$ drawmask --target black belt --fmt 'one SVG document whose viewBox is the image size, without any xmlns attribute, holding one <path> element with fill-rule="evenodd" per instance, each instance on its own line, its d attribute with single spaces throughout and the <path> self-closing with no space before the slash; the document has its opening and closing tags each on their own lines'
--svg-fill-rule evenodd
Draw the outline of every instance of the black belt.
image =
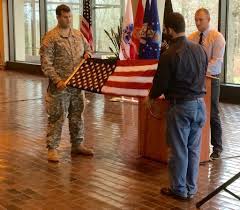
<svg viewBox="0 0 240 210">
<path fill-rule="evenodd" d="M 168 101 L 170 101 L 170 104 L 180 104 L 188 101 L 192 101 L 196 100 L 203 99 L 203 97 L 194 97 L 192 98 L 172 98 Z"/>
<path fill-rule="evenodd" d="M 217 75 L 212 75 L 210 76 L 216 77 L 220 77 L 220 74 L 215 74 Z"/>
</svg>

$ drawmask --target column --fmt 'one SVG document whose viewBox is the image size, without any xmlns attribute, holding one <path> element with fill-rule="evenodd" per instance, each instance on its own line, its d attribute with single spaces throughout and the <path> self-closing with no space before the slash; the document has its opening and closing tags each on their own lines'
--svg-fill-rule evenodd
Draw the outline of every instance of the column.
<svg viewBox="0 0 240 210">
<path fill-rule="evenodd" d="M 4 62 L 5 64 L 4 59 L 4 37 L 3 24 L 4 26 L 3 21 L 3 2 L 4 1 L 0 0 L 0 68 L 1 70 L 4 69 Z"/>
<path fill-rule="evenodd" d="M 15 55 L 16 61 L 25 61 L 26 59 L 25 54 L 26 56 L 25 47 L 25 42 L 26 42 L 25 38 L 26 30 L 24 12 L 24 0 L 15 0 L 14 3 L 14 18 L 15 16 L 14 22 L 15 48 Z"/>
</svg>

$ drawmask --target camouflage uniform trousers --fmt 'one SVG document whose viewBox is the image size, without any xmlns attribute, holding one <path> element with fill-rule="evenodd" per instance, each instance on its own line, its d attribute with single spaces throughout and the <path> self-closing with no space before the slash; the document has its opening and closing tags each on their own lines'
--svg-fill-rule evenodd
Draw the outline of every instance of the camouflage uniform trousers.
<svg viewBox="0 0 240 210">
<path fill-rule="evenodd" d="M 74 88 L 68 87 L 62 91 L 51 91 L 49 87 L 46 97 L 46 108 L 48 116 L 47 137 L 47 148 L 57 148 L 60 143 L 63 124 L 66 117 L 68 114 L 69 124 L 70 140 L 72 144 L 79 144 L 83 141 L 84 137 L 84 123 L 82 114 L 84 110 L 84 94 L 81 90 Z"/>
</svg>

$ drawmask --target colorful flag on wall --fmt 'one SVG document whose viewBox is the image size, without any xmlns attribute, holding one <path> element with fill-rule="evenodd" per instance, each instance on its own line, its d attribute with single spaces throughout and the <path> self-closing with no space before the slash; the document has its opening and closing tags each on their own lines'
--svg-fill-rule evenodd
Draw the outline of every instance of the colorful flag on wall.
<svg viewBox="0 0 240 210">
<path fill-rule="evenodd" d="M 76 69 L 66 82 L 66 85 L 97 93 L 102 93 L 112 95 L 116 95 L 138 97 L 144 97 L 148 95 L 148 91 L 151 87 L 153 78 L 157 69 L 158 60 L 120 60 L 116 61 L 105 59 L 98 59 L 92 58 L 83 61 Z"/>
<path fill-rule="evenodd" d="M 132 44 L 132 35 L 134 26 L 133 23 L 133 16 L 132 5 L 131 0 L 128 0 L 127 4 L 123 21 L 122 30 L 122 37 L 120 47 L 120 51 L 119 56 L 120 60 L 128 60 L 133 58 L 134 54 L 134 48 Z"/>
<path fill-rule="evenodd" d="M 142 28 L 141 32 L 141 36 L 139 52 L 139 57 L 142 59 L 158 59 L 160 55 L 161 34 L 161 30 L 159 17 L 158 13 L 157 0 L 151 0 L 151 4 L 150 6 L 149 0 L 147 0 L 145 8 L 144 19 L 143 27 Z"/>
<path fill-rule="evenodd" d="M 92 21 L 91 18 L 91 0 L 83 0 L 83 16 L 81 16 L 80 21 L 80 30 L 84 36 L 87 40 L 90 45 L 91 49 L 94 50 L 93 41 Z"/>
<path fill-rule="evenodd" d="M 139 52 L 140 38 L 140 34 L 143 24 L 144 13 L 144 9 L 142 0 L 139 0 L 138 3 L 135 17 L 134 22 L 134 28 L 133 32 L 132 41 L 134 49 L 134 52 L 133 59 L 138 59 L 139 57 Z"/>
</svg>

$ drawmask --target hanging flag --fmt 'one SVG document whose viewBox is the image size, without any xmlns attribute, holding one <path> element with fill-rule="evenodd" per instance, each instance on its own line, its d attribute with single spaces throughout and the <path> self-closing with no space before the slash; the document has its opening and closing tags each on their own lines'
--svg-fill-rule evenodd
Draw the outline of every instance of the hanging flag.
<svg viewBox="0 0 240 210">
<path fill-rule="evenodd" d="M 120 51 L 119 56 L 120 60 L 128 60 L 133 58 L 134 54 L 134 48 L 132 44 L 132 35 L 134 26 L 133 23 L 133 16 L 132 5 L 131 0 L 128 0 L 123 21 L 122 28 L 122 35 L 120 47 Z"/>
<path fill-rule="evenodd" d="M 140 37 L 140 32 L 142 28 L 143 24 L 144 13 L 144 9 L 143 5 L 142 0 L 139 0 L 138 3 L 137 9 L 134 22 L 134 27 L 132 41 L 134 49 L 134 52 L 133 59 L 138 59 L 139 57 L 139 53 Z"/>
<path fill-rule="evenodd" d="M 147 0 L 145 8 L 144 18 L 144 22 L 141 33 L 140 47 L 139 50 L 139 57 L 142 59 L 158 59 L 160 55 L 161 34 L 161 30 L 158 12 L 157 1 L 158 0 L 151 0 L 151 7 L 149 4 L 149 0 Z"/>
<path fill-rule="evenodd" d="M 170 42 L 171 40 L 169 36 L 167 35 L 165 30 L 164 29 L 167 16 L 173 12 L 173 9 L 171 0 L 166 0 L 165 3 L 164 13 L 163 26 L 162 38 L 161 49 L 161 53 L 165 52 L 169 47 Z"/>
<path fill-rule="evenodd" d="M 164 16 L 164 22 L 163 20 L 164 24 L 165 24 L 165 23 L 167 16 L 173 12 L 173 9 L 171 0 L 165 0 Z"/>
<path fill-rule="evenodd" d="M 145 54 L 144 56 L 143 52 L 144 54 L 144 49 L 147 42 L 147 35 L 148 27 L 150 12 L 150 5 L 149 0 L 147 0 L 145 6 L 144 15 L 143 24 L 142 28 L 140 32 L 140 38 L 139 53 L 139 57 L 140 59 L 144 59 Z"/>
<path fill-rule="evenodd" d="M 143 97 L 147 96 L 152 84 L 153 77 L 157 69 L 158 61 L 156 60 L 120 60 L 116 61 L 107 59 L 102 59 L 90 58 L 92 59 L 83 60 L 81 64 L 77 67 L 71 76 L 66 80 L 65 84 L 69 86 L 96 93 L 101 93 L 105 94 L 122 96 Z"/>
<path fill-rule="evenodd" d="M 94 50 L 93 43 L 93 35 L 92 28 L 91 11 L 91 0 L 83 0 L 83 16 L 80 17 L 80 30 L 90 45 L 91 49 Z"/>
</svg>

